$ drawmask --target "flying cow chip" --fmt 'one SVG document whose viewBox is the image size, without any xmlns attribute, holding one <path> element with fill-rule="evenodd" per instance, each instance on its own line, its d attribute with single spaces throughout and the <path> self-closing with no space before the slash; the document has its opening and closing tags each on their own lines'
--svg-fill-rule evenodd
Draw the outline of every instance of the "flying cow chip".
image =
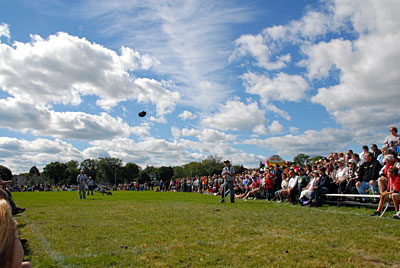
<svg viewBox="0 0 400 268">
<path fill-rule="evenodd" d="M 146 112 L 144 111 L 140 112 L 139 112 L 138 116 L 139 114 L 139 117 L 143 117 L 146 116 Z"/>
</svg>

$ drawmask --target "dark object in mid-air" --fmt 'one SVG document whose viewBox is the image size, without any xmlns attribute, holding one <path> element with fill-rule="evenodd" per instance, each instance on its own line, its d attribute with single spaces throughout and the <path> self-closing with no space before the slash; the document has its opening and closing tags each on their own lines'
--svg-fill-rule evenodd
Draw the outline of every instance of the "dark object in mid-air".
<svg viewBox="0 0 400 268">
<path fill-rule="evenodd" d="M 139 117 L 143 117 L 146 116 L 146 112 L 144 111 L 138 113 Z"/>
</svg>

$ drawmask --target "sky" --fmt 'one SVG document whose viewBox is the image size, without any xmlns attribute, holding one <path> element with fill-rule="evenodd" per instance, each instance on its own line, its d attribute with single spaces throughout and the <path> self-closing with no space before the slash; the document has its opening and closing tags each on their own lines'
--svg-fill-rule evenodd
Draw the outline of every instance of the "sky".
<svg viewBox="0 0 400 268">
<path fill-rule="evenodd" d="M 269 155 L 276 154 L 289 161 L 299 153 L 315 156 L 352 149 L 361 153 L 361 146 L 375 143 L 381 146 L 392 125 L 400 127 L 400 21 L 398 0 L 329 0 L 325 1 L 301 0 L 251 0 L 247 1 L 221 0 L 152 1 L 118 0 L 55 1 L 51 0 L 0 0 L 0 164 L 9 167 L 14 174 L 28 172 L 33 165 L 41 169 L 50 162 L 82 161 L 88 158 L 113 157 L 142 166 L 175 166 L 202 160 L 211 155 L 231 160 L 233 164 L 255 167 Z M 138 117 L 139 111 L 147 111 L 146 117 Z"/>
</svg>

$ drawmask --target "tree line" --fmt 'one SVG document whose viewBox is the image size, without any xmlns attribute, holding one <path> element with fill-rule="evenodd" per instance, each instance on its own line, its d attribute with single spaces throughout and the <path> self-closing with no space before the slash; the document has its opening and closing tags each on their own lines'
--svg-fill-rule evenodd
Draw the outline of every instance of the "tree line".
<svg viewBox="0 0 400 268">
<path fill-rule="evenodd" d="M 168 181 L 166 180 L 198 176 L 210 176 L 214 174 L 220 174 L 224 166 L 221 156 L 209 156 L 200 162 L 191 162 L 182 166 L 163 166 L 159 167 L 149 166 L 143 169 L 135 163 L 128 162 L 125 165 L 121 159 L 108 157 L 95 159 L 87 159 L 79 163 L 78 161 L 72 160 L 65 163 L 61 162 L 52 162 L 46 165 L 41 173 L 36 166 L 31 167 L 28 173 L 18 174 L 21 175 L 26 175 L 30 184 L 35 184 L 39 183 L 46 184 L 76 184 L 76 178 L 81 168 L 86 175 L 92 177 L 98 184 L 112 184 L 129 183 L 133 181 L 143 183 L 152 179 Z M 4 181 L 12 178 L 12 173 L 6 166 L 0 166 L 0 172 Z M 246 170 L 242 165 L 235 165 L 234 168 L 238 174 Z"/>
</svg>

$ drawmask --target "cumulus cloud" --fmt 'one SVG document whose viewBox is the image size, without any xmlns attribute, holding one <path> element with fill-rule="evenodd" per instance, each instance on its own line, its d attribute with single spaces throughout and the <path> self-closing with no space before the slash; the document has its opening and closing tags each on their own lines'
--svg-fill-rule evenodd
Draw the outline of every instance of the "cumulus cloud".
<svg viewBox="0 0 400 268">
<path fill-rule="evenodd" d="M 353 134 L 349 131 L 338 129 L 327 128 L 320 131 L 312 130 L 308 130 L 300 135 L 288 135 L 263 139 L 250 139 L 242 142 L 246 144 L 253 144 L 274 151 L 279 154 L 290 156 L 299 152 L 311 155 L 319 154 L 322 155 L 327 155 L 332 152 L 344 151 L 353 139 Z"/>
<path fill-rule="evenodd" d="M 271 60 L 273 47 L 272 48 L 267 45 L 262 35 L 258 34 L 259 35 L 243 35 L 235 41 L 236 49 L 234 53 L 230 58 L 231 62 L 232 61 L 240 56 L 244 56 L 249 54 L 256 59 L 257 63 L 256 65 L 264 68 L 268 70 L 272 70 L 284 68 L 290 62 L 291 58 L 290 54 L 279 56 L 273 61 Z"/>
<path fill-rule="evenodd" d="M 292 101 L 296 102 L 302 100 L 305 96 L 306 91 L 310 89 L 308 84 L 306 80 L 302 77 L 298 75 L 289 75 L 285 73 L 278 73 L 275 77 L 271 79 L 266 75 L 260 75 L 250 72 L 249 72 L 242 75 L 246 92 L 259 95 L 262 102 L 265 106 L 269 102 L 277 100 L 280 101 Z"/>
<path fill-rule="evenodd" d="M 261 124 L 264 124 L 266 120 L 264 116 L 265 112 L 261 110 L 256 102 L 251 102 L 246 104 L 238 100 L 234 100 L 228 101 L 225 105 L 221 105 L 219 110 L 216 114 L 209 116 L 205 117 L 202 122 L 206 125 L 210 126 L 217 129 L 226 130 L 249 130 Z"/>
<path fill-rule="evenodd" d="M 1 37 L 5 37 L 9 40 L 11 37 L 9 27 L 9 25 L 5 23 L 1 23 L 0 26 L 0 44 L 1 42 Z"/>
<path fill-rule="evenodd" d="M 348 128 L 356 129 L 363 128 L 385 128 L 389 125 L 400 123 L 399 119 L 396 115 L 400 113 L 400 108 L 397 102 L 400 96 L 400 62 L 396 59 L 400 59 L 400 52 L 397 48 L 400 41 L 400 34 L 398 30 L 400 19 L 393 10 L 400 8 L 400 4 L 396 1 L 388 1 L 383 5 L 374 1 L 363 2 L 355 1 L 357 4 L 346 5 L 338 0 L 334 9 L 342 15 L 351 15 L 352 24 L 359 37 L 354 40 L 333 40 L 316 44 L 304 50 L 305 54 L 309 57 L 306 63 L 309 76 L 313 78 L 325 77 L 329 71 L 335 68 L 340 72 L 339 83 L 335 85 L 318 89 L 318 93 L 311 98 L 313 102 L 323 105 L 329 113 L 333 115 L 337 122 Z"/>
<path fill-rule="evenodd" d="M 73 159 L 76 160 L 82 160 L 82 153 L 75 147 L 68 143 L 58 139 L 52 140 L 44 139 L 28 140 L 5 137 L 0 137 L 0 164 L 6 166 L 11 169 L 14 174 L 25 173 L 29 171 L 30 167 L 35 165 L 41 169 L 47 164 L 54 161 L 67 162 Z"/>
<path fill-rule="evenodd" d="M 137 52 L 127 47 L 122 47 L 119 55 L 115 52 L 100 45 L 92 43 L 85 39 L 60 32 L 45 39 L 37 35 L 33 35 L 30 43 L 15 42 L 13 46 L 5 44 L 0 44 L 0 84 L 3 90 L 17 99 L 29 100 L 44 105 L 54 103 L 80 105 L 82 95 L 94 95 L 99 97 L 97 104 L 107 110 L 122 101 L 132 99 L 141 102 L 151 102 L 156 106 L 157 114 L 161 116 L 174 110 L 176 103 L 179 99 L 179 93 L 170 91 L 164 87 L 163 83 L 153 79 L 133 77 L 132 72 L 142 69 L 147 69 L 159 62 L 148 55 L 142 56 Z"/>
<path fill-rule="evenodd" d="M 259 125 L 255 127 L 254 126 L 253 132 L 260 135 L 274 135 L 281 134 L 284 132 L 284 128 L 278 121 L 274 120 L 267 129 L 264 125 Z"/>
<path fill-rule="evenodd" d="M 182 137 L 187 136 L 195 136 L 197 137 L 199 141 L 206 142 L 216 142 L 227 141 L 231 141 L 235 139 L 235 135 L 229 134 L 216 130 L 212 129 L 207 129 L 209 128 L 198 130 L 200 129 L 191 129 L 183 128 L 180 132 Z"/>
<path fill-rule="evenodd" d="M 140 135 L 148 133 L 139 127 L 132 128 L 120 118 L 114 118 L 106 113 L 102 113 L 99 115 L 93 115 L 80 112 L 57 112 L 50 110 L 43 106 L 23 102 L 13 98 L 5 100 L 0 98 L 0 126 L 24 132 L 29 131 L 36 135 L 43 135 L 58 138 L 85 140 L 93 140 L 97 139 L 102 140 L 122 136 L 128 136 L 132 133 Z"/>
<path fill-rule="evenodd" d="M 196 118 L 196 117 L 192 112 L 188 111 L 183 111 L 182 113 L 177 116 L 183 120 L 192 119 Z"/>
</svg>

